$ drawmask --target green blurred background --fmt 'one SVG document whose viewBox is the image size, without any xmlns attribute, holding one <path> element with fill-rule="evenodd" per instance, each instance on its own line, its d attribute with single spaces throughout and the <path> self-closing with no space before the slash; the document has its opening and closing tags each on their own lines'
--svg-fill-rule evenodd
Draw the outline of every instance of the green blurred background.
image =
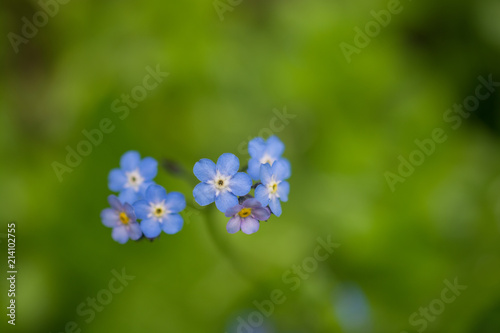
<svg viewBox="0 0 500 333">
<path fill-rule="evenodd" d="M 31 20 L 42 9 L 36 0 L 2 0 L 0 12 L 2 74 L 0 78 L 0 155 L 1 236 L 5 237 L 7 223 L 17 221 L 17 326 L 7 325 L 6 240 L 1 238 L 1 331 L 62 333 L 71 321 L 83 332 L 238 332 L 237 320 L 257 310 L 253 302 L 266 300 L 275 288 L 285 291 L 286 299 L 256 332 L 311 332 L 386 333 L 415 332 L 423 326 L 410 325 L 409 317 L 441 296 L 445 279 L 458 281 L 469 288 L 427 325 L 425 332 L 470 333 L 500 332 L 500 116 L 500 95 L 495 91 L 456 131 L 442 118 L 447 109 L 474 93 L 480 75 L 500 81 L 500 2 L 493 0 L 461 1 L 402 1 L 402 11 L 348 62 L 339 45 L 344 42 L 354 45 L 355 31 L 374 19 L 369 12 L 387 9 L 387 1 L 314 0 L 218 2 L 229 7 L 221 19 L 212 1 L 72 1 L 59 5 L 58 12 L 15 52 L 7 34 L 22 34 L 23 16 Z M 258 233 L 229 235 L 225 230 L 226 217 L 206 210 L 188 209 L 184 229 L 174 236 L 162 235 L 159 241 L 117 244 L 100 221 L 99 212 L 107 206 L 107 176 L 124 152 L 133 149 L 148 157 L 174 159 L 190 170 L 199 158 L 215 159 L 224 152 L 236 153 L 244 164 L 248 158 L 244 144 L 259 134 L 266 136 L 276 114 L 285 110 L 295 117 L 274 131 L 286 145 L 285 155 L 293 163 L 292 192 L 281 217 L 262 224 Z M 386 171 L 397 173 L 399 154 L 407 158 L 417 147 L 413 141 L 429 138 L 434 128 L 442 128 L 448 137 L 393 193 L 385 180 Z M 74 149 L 85 138 L 81 131 L 98 128 L 102 118 L 110 118 L 116 128 L 59 182 L 51 163 L 65 163 L 67 145 Z M 318 237 L 328 238 L 341 246 L 292 292 L 281 276 L 315 252 Z M 148 70 L 157 66 L 171 74 L 122 120 L 112 109 L 113 102 L 142 83 Z M 79 305 L 108 287 L 114 269 L 136 277 L 89 323 L 76 312 Z M 181 191 L 192 205 L 192 185 L 161 170 L 156 180 L 170 191 Z"/>
</svg>

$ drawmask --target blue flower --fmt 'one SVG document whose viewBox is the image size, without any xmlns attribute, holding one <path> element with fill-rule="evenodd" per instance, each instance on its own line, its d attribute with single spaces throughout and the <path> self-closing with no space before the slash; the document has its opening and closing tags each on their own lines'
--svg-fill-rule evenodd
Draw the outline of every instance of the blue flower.
<svg viewBox="0 0 500 333">
<path fill-rule="evenodd" d="M 140 193 L 134 192 L 136 191 L 131 188 L 127 188 L 119 193 L 118 198 L 122 204 L 129 203 L 127 204 L 133 205 L 136 201 L 141 200 L 142 200 L 145 194 L 145 190 Z M 148 184 L 152 184 L 152 181 L 151 183 Z"/>
<path fill-rule="evenodd" d="M 290 189 L 290 184 L 286 181 L 291 175 L 291 171 L 290 164 L 285 160 L 279 160 L 274 163 L 272 167 L 268 164 L 263 164 L 261 167 L 260 177 L 263 183 L 257 187 L 255 191 L 255 198 L 264 206 L 270 205 L 269 206 L 273 214 L 279 217 L 282 212 L 280 201 L 287 202 Z"/>
<path fill-rule="evenodd" d="M 158 162 L 149 156 L 141 160 L 140 154 L 135 151 L 129 151 L 122 156 L 120 162 L 120 169 L 114 169 L 109 173 L 108 182 L 109 187 L 112 191 L 119 192 L 127 191 L 127 193 L 121 195 L 122 199 L 131 204 L 136 201 L 142 198 L 145 194 L 146 189 L 153 183 L 152 181 L 157 174 L 158 168 Z"/>
<path fill-rule="evenodd" d="M 248 146 L 248 150 L 251 157 L 248 164 L 248 174 L 255 180 L 260 180 L 260 169 L 261 165 L 266 164 L 270 164 L 271 166 L 279 159 L 280 159 L 285 149 L 283 142 L 276 136 L 270 136 L 267 141 L 259 137 L 254 139 L 249 142 Z"/>
<path fill-rule="evenodd" d="M 226 153 L 218 158 L 217 165 L 212 161 L 208 159 L 203 159 L 196 163 L 193 170 L 195 175 L 201 182 L 194 188 L 193 193 L 196 202 L 202 206 L 209 205 L 215 201 L 217 207 L 221 212 L 225 213 L 227 209 L 235 206 L 239 204 L 237 196 L 244 196 L 250 192 L 252 185 L 252 180 L 246 173 L 238 172 L 240 163 L 238 158 L 234 154 Z"/>
<path fill-rule="evenodd" d="M 234 234 L 240 230 L 246 234 L 251 234 L 257 232 L 260 225 L 259 221 L 267 221 L 270 217 L 271 213 L 268 207 L 263 207 L 261 203 L 256 199 L 252 198 L 246 200 L 241 204 L 228 209 L 225 214 L 226 217 L 232 217 L 229 221 L 226 228 L 227 228 L 228 233 Z"/>
<path fill-rule="evenodd" d="M 148 187 L 145 194 L 145 200 L 136 201 L 133 206 L 138 218 L 142 219 L 141 226 L 141 230 L 147 238 L 155 238 L 159 236 L 162 230 L 168 234 L 175 234 L 181 230 L 184 222 L 182 217 L 178 213 L 185 209 L 186 203 L 184 195 L 177 192 L 171 192 L 168 194 L 162 186 L 154 184 Z"/>
<path fill-rule="evenodd" d="M 102 223 L 107 227 L 113 228 L 112 234 L 112 238 L 119 243 L 122 244 L 126 243 L 129 239 L 136 240 L 141 239 L 142 233 L 132 206 L 128 203 L 122 204 L 116 196 L 111 195 L 107 198 L 111 208 L 104 209 L 101 214 Z"/>
</svg>

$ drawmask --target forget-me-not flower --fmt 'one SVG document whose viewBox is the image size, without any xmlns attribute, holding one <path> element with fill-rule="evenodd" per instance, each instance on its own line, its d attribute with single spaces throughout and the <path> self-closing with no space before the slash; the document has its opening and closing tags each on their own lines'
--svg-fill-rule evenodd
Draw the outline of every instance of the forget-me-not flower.
<svg viewBox="0 0 500 333">
<path fill-rule="evenodd" d="M 260 169 L 261 165 L 266 164 L 270 164 L 271 166 L 279 159 L 280 159 L 285 149 L 285 145 L 283 143 L 278 137 L 273 135 L 274 136 L 269 137 L 266 142 L 263 138 L 258 137 L 250 141 L 248 145 L 248 150 L 251 157 L 248 164 L 248 174 L 255 180 L 260 180 Z"/>
<path fill-rule="evenodd" d="M 261 169 L 260 176 L 262 184 L 257 187 L 255 191 L 255 198 L 264 206 L 270 205 L 269 206 L 273 214 L 279 217 L 282 214 L 281 201 L 285 202 L 288 201 L 288 197 L 290 189 L 290 184 L 286 181 L 291 175 L 291 171 L 290 164 L 285 160 L 282 159 L 275 162 L 272 166 L 268 164 L 262 164 Z"/>
<path fill-rule="evenodd" d="M 217 208 L 224 213 L 230 208 L 238 205 L 238 196 L 244 196 L 250 192 L 252 185 L 252 181 L 249 175 L 242 172 L 238 172 L 240 164 L 238 158 L 233 154 L 229 153 L 225 153 L 218 158 L 217 165 L 212 161 L 208 159 L 203 159 L 196 163 L 193 170 L 194 174 L 201 182 L 193 189 L 193 195 L 197 203 L 203 206 L 209 205 L 215 201 Z"/>
<path fill-rule="evenodd" d="M 237 232 L 240 230 L 246 234 L 251 234 L 257 232 L 260 225 L 260 221 L 267 221 L 270 217 L 271 213 L 268 207 L 263 207 L 261 203 L 256 199 L 252 198 L 244 201 L 241 205 L 237 205 L 228 209 L 225 214 L 226 217 L 232 217 L 227 224 L 227 231 L 232 234 Z"/>
<path fill-rule="evenodd" d="M 155 238 L 159 236 L 162 230 L 168 234 L 174 234 L 178 232 L 182 229 L 184 221 L 179 213 L 186 208 L 186 202 L 183 194 L 176 192 L 172 192 L 168 193 L 162 186 L 154 184 L 146 189 L 145 200 L 141 200 L 134 203 L 133 207 L 138 218 L 142 219 L 141 226 L 141 230 L 147 238 Z"/>
<path fill-rule="evenodd" d="M 111 195 L 107 198 L 111 208 L 104 209 L 101 214 L 102 223 L 107 227 L 113 228 L 112 234 L 112 238 L 119 243 L 123 244 L 127 242 L 129 239 L 136 240 L 140 239 L 142 235 L 141 229 L 138 223 L 132 206 L 128 203 L 122 204 L 116 196 Z"/>
<path fill-rule="evenodd" d="M 141 200 L 143 199 L 145 192 L 145 190 L 140 193 L 135 192 L 132 188 L 127 188 L 119 193 L 118 198 L 122 204 L 129 203 L 127 204 L 133 205 L 136 201 Z"/>
<path fill-rule="evenodd" d="M 129 151 L 122 156 L 120 162 L 120 168 L 112 169 L 108 178 L 109 183 L 108 183 L 110 190 L 117 192 L 122 192 L 126 190 L 129 190 L 126 196 L 129 203 L 131 204 L 135 201 L 140 199 L 144 196 L 146 189 L 150 186 L 158 171 L 158 162 L 149 156 L 141 160 L 140 154 L 135 151 Z M 135 197 L 131 194 L 135 193 Z"/>
</svg>

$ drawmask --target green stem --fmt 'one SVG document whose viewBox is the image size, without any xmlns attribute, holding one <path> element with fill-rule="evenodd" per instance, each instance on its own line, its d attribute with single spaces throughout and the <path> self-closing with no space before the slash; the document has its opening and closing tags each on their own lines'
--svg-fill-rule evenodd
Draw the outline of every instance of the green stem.
<svg viewBox="0 0 500 333">
<path fill-rule="evenodd" d="M 183 179 L 189 184 L 193 186 L 193 187 L 197 185 L 197 182 L 193 177 L 192 173 L 188 173 L 185 168 L 181 164 L 169 159 L 164 159 L 161 161 L 161 165 L 165 171 L 166 171 L 173 176 L 178 178 Z"/>
<path fill-rule="evenodd" d="M 187 207 L 196 210 L 205 216 L 208 232 L 210 235 L 215 246 L 231 265 L 238 275 L 242 276 L 242 279 L 250 281 L 258 287 L 263 288 L 264 286 L 248 267 L 243 260 L 239 260 L 233 248 L 228 243 L 226 237 L 221 237 L 216 221 L 213 220 L 214 212 L 214 205 L 211 205 L 209 208 L 201 210 L 197 207 L 193 206 L 188 203 Z M 197 184 L 196 180 L 193 178 L 191 173 L 186 172 L 186 169 L 180 164 L 175 161 L 167 159 L 163 159 L 161 165 L 166 171 L 175 177 L 183 179 L 189 184 L 193 184 L 193 188 Z M 242 169 L 246 170 L 247 166 Z"/>
<path fill-rule="evenodd" d="M 249 270 L 242 260 L 239 259 L 234 250 L 227 242 L 225 237 L 221 237 L 216 221 L 214 221 L 213 217 L 213 213 L 214 209 L 211 207 L 203 212 L 205 216 L 208 230 L 214 244 L 218 250 L 226 259 L 231 265 L 238 275 L 239 275 L 245 280 L 249 281 L 258 287 L 263 287 L 261 281 L 257 278 L 255 276 L 252 271 Z"/>
</svg>

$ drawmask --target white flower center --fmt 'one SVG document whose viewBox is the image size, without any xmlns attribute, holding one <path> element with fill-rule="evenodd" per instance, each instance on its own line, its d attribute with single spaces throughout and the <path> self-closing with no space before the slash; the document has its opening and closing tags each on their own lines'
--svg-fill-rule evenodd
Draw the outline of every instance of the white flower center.
<svg viewBox="0 0 500 333">
<path fill-rule="evenodd" d="M 135 170 L 130 172 L 126 172 L 126 176 L 128 180 L 129 181 L 125 184 L 125 188 L 130 188 L 134 189 L 134 191 L 138 192 L 140 187 L 144 181 L 144 179 L 141 175 L 138 169 Z"/>
<path fill-rule="evenodd" d="M 258 161 L 262 164 L 268 164 L 272 166 L 276 160 L 267 154 L 266 154 Z"/>
<path fill-rule="evenodd" d="M 268 190 L 270 199 L 271 198 L 276 197 L 280 197 L 278 193 L 279 185 L 281 182 L 282 181 L 277 181 L 273 178 L 267 185 Z"/>
<path fill-rule="evenodd" d="M 231 177 L 221 175 L 219 171 L 217 171 L 217 173 L 214 179 L 207 183 L 215 187 L 217 197 L 220 193 L 222 193 L 228 190 L 229 188 Z"/>
<path fill-rule="evenodd" d="M 150 213 L 148 214 L 148 218 L 153 218 L 157 219 L 161 223 L 165 215 L 169 214 L 170 212 L 166 207 L 165 201 L 163 201 L 159 203 L 150 203 Z"/>
</svg>

